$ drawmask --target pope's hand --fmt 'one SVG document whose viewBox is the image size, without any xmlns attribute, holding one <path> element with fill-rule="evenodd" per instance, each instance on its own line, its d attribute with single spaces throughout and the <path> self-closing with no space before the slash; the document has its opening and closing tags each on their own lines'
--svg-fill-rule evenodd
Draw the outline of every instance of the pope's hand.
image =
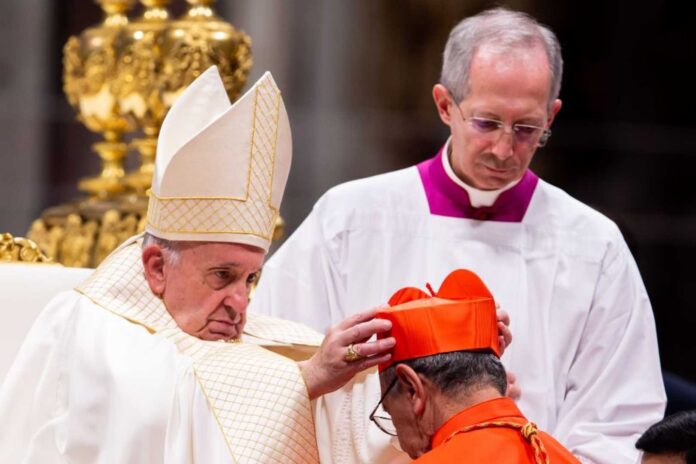
<svg viewBox="0 0 696 464">
<path fill-rule="evenodd" d="M 516 375 L 511 372 L 507 372 L 507 381 L 506 396 L 514 400 L 518 400 L 521 395 L 521 391 L 520 387 L 516 384 Z"/>
<path fill-rule="evenodd" d="M 501 355 L 512 342 L 512 334 L 509 328 L 510 320 L 509 314 L 505 311 L 496 306 L 497 323 L 499 334 L 499 342 L 501 350 Z M 506 396 L 507 396 L 514 400 L 518 400 L 521 395 L 521 389 L 516 382 L 516 375 L 511 372 L 507 372 L 507 383 Z"/>
<path fill-rule="evenodd" d="M 371 310 L 351 316 L 330 329 L 317 352 L 309 359 L 298 363 L 307 386 L 310 399 L 335 391 L 346 383 L 357 373 L 368 368 L 387 361 L 392 356 L 388 352 L 395 344 L 395 340 L 392 336 L 381 340 L 367 341 L 375 334 L 391 330 L 391 321 L 373 318 L 378 308 Z"/>
<path fill-rule="evenodd" d="M 510 323 L 510 319 L 509 315 L 506 311 L 502 310 L 496 304 L 496 310 L 497 324 L 499 335 L 499 343 L 501 351 L 501 356 L 505 349 L 512 343 L 512 334 L 509 328 Z"/>
</svg>

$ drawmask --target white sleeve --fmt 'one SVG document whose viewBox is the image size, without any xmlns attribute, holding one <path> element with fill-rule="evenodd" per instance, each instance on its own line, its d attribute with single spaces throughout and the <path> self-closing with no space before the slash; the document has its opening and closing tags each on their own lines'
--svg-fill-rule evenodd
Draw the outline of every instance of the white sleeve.
<svg viewBox="0 0 696 464">
<path fill-rule="evenodd" d="M 194 405 L 186 405 L 186 389 L 181 372 L 190 371 L 190 362 L 180 356 L 169 340 L 149 334 L 146 329 L 94 305 L 91 301 L 75 292 L 68 292 L 55 298 L 38 319 L 27 338 L 0 394 L 0 458 L 0 462 L 44 463 L 49 462 L 94 463 L 128 462 L 135 463 L 170 462 L 163 459 L 165 444 L 169 452 L 174 447 L 164 439 L 168 431 L 183 436 L 194 437 L 195 425 L 186 427 L 197 414 Z M 194 444 L 182 439 L 176 446 L 184 450 L 177 455 L 186 455 L 186 448 L 196 451 Z M 178 417 L 174 417 L 173 405 L 177 405 Z M 203 460 L 199 462 L 227 462 L 223 460 Z M 213 442 L 215 435 L 211 433 L 207 443 Z M 191 463 L 190 458 L 179 462 Z"/>
<path fill-rule="evenodd" d="M 2 462 L 50 462 L 57 459 L 53 436 L 44 425 L 63 411 L 62 399 L 61 380 L 65 354 L 65 344 L 60 342 L 64 333 L 71 330 L 73 323 L 73 312 L 75 297 L 69 293 L 61 293 L 41 313 L 28 334 L 4 382 L 0 386 L 0 437 L 0 457 Z M 22 308 L 6 308 L 15 311 Z M 52 395 L 45 395 L 48 390 Z"/>
<path fill-rule="evenodd" d="M 196 377 L 192 365 L 180 372 L 172 406 L 171 412 L 168 422 L 165 443 L 164 462 L 171 464 L 235 463 L 230 449 Z"/>
<path fill-rule="evenodd" d="M 555 437 L 584 462 L 614 464 L 635 463 L 639 457 L 634 443 L 645 429 L 663 417 L 666 400 L 661 372 L 654 318 L 648 297 L 634 260 L 620 235 L 605 257 L 593 300 L 580 343 L 567 377 L 564 402 L 560 407 Z"/>
<path fill-rule="evenodd" d="M 327 237 L 326 222 L 321 212 L 321 199 L 312 212 L 264 266 L 259 284 L 253 295 L 249 311 L 304 323 L 322 334 L 335 323 L 345 318 L 346 314 L 341 302 L 344 301 L 345 277 L 336 263 L 341 238 Z"/>
</svg>

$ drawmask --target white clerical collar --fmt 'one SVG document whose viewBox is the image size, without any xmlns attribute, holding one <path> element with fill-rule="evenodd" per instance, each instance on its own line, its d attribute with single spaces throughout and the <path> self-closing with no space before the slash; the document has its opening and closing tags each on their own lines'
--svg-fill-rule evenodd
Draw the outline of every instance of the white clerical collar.
<svg viewBox="0 0 696 464">
<path fill-rule="evenodd" d="M 468 194 L 471 205 L 476 208 L 481 207 L 488 207 L 493 205 L 501 193 L 513 187 L 519 183 L 522 178 L 515 180 L 504 187 L 496 190 L 481 190 L 473 187 L 467 184 L 458 177 L 453 170 L 449 158 L 450 144 L 451 138 L 447 140 L 443 150 L 442 161 L 444 169 L 450 179 L 465 190 Z"/>
</svg>

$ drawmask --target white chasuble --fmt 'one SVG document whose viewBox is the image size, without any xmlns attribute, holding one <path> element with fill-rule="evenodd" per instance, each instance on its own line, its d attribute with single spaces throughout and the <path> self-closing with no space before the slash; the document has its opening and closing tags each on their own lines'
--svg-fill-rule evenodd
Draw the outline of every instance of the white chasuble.
<svg viewBox="0 0 696 464">
<path fill-rule="evenodd" d="M 510 314 L 514 341 L 501 358 L 507 370 L 516 374 L 522 395 L 517 404 L 525 415 L 554 436 L 582 461 L 607 464 L 634 463 L 639 457 L 633 443 L 646 428 L 663 417 L 665 402 L 652 310 L 638 269 L 615 223 L 528 172 L 518 184 L 502 193 L 492 207 L 472 208 L 465 191 L 449 179 L 443 170 L 440 155 L 408 169 L 340 185 L 323 195 L 305 221 L 267 263 L 249 311 L 300 321 L 321 332 L 353 313 L 382 304 L 399 288 L 441 282 L 453 269 L 464 268 L 476 272 L 489 287 L 500 306 Z M 367 419 L 380 397 L 378 378 L 374 373 L 317 402 L 317 434 L 322 462 L 343 463 L 393 463 L 396 452 L 388 437 Z"/>
<path fill-rule="evenodd" d="M 77 290 L 60 294 L 45 309 L 30 332 L 0 392 L 0 455 L 2 462 L 33 463 L 305 463 L 318 462 L 311 406 L 297 363 L 254 343 L 207 342 L 183 333 L 157 298 L 153 296 L 144 280 L 140 258 L 140 240 L 131 240 L 118 249 Z M 304 357 L 321 341 L 321 336 L 298 324 L 250 315 L 243 339 L 250 338 L 273 349 Z"/>
</svg>

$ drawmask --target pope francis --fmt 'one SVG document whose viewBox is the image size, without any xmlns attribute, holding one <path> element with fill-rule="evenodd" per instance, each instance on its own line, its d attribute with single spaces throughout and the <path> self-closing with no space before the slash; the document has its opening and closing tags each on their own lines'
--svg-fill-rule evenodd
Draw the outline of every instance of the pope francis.
<svg viewBox="0 0 696 464">
<path fill-rule="evenodd" d="M 350 318 L 332 328 L 325 338 L 300 324 L 246 314 L 250 287 L 257 277 L 270 241 L 290 167 L 291 139 L 288 118 L 277 86 L 268 72 L 236 103 L 231 106 L 216 67 L 202 74 L 177 100 L 162 126 L 144 237 L 133 237 L 112 253 L 86 281 L 73 291 L 60 294 L 45 308 L 30 332 L 0 392 L 0 455 L 2 462 L 45 463 L 194 463 L 316 463 L 318 456 L 310 399 L 340 387 L 356 373 L 388 359 L 394 338 L 365 342 L 371 335 L 389 329 L 389 321 L 374 319 L 371 311 Z"/>
</svg>

